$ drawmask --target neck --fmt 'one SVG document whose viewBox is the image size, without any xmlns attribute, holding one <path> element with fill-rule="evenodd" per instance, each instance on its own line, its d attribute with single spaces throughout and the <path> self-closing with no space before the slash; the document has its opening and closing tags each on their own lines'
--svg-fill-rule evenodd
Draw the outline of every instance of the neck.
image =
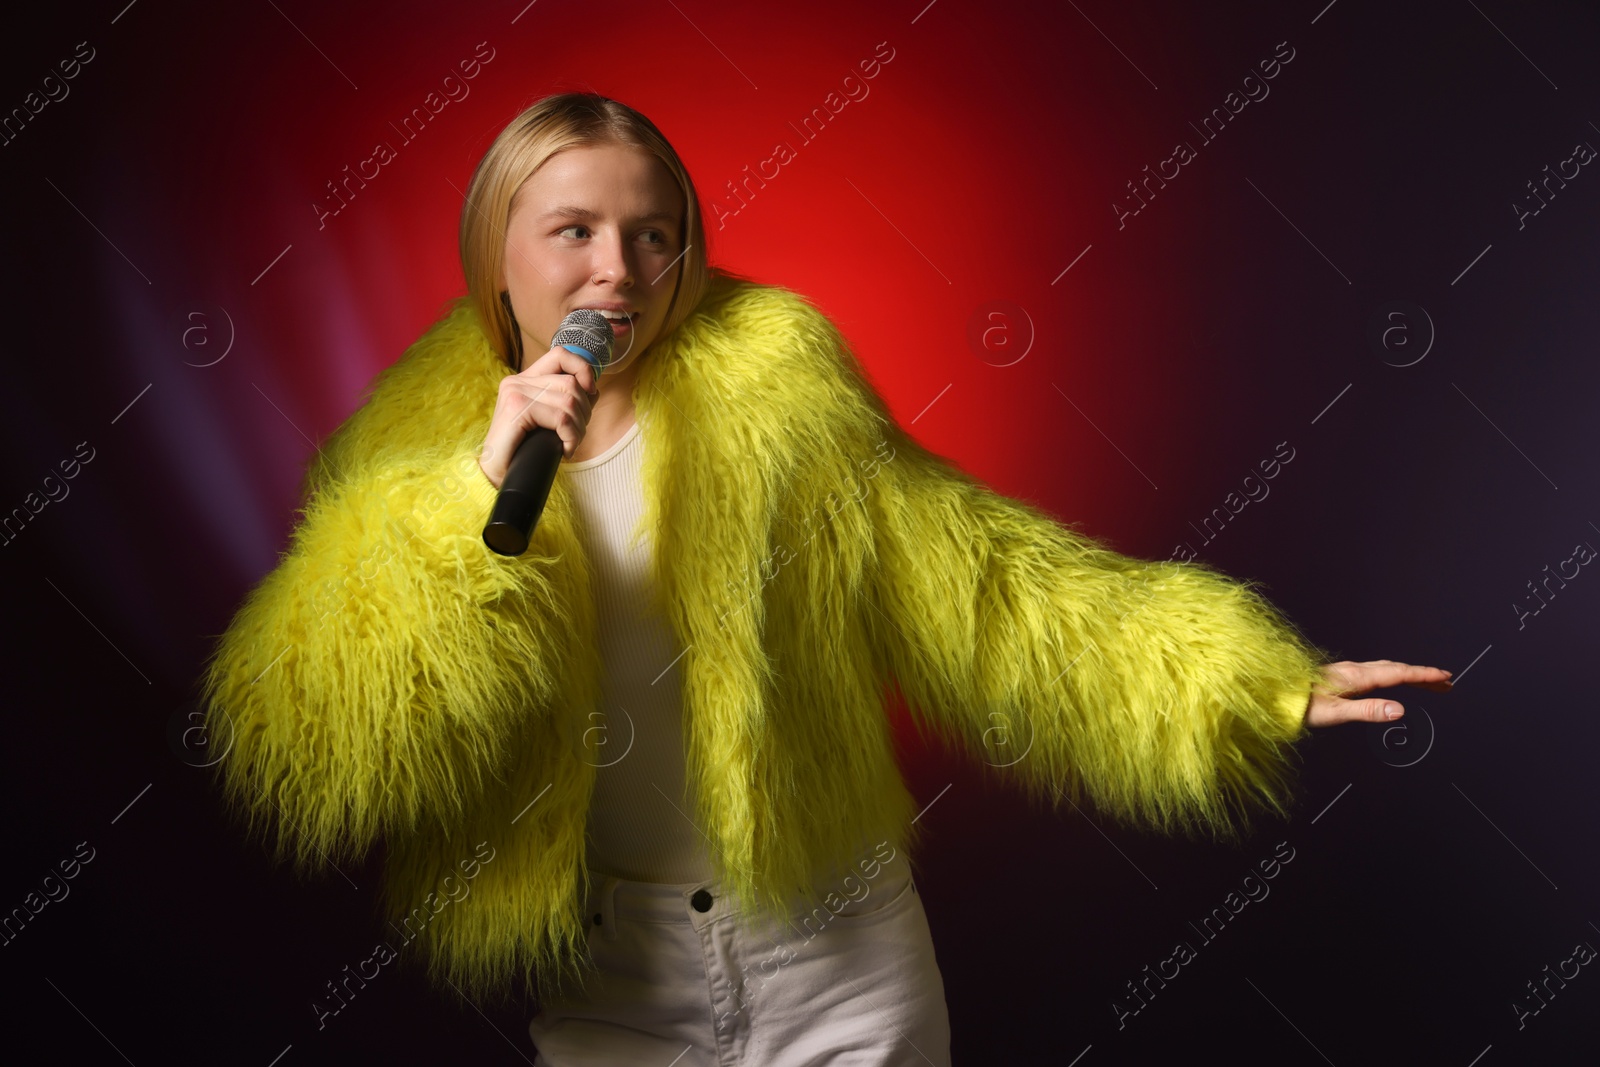
<svg viewBox="0 0 1600 1067">
<path fill-rule="evenodd" d="M 633 389 L 637 379 L 638 359 L 628 361 L 621 369 L 604 371 L 599 378 L 599 393 L 592 408 L 590 425 L 605 424 L 631 418 L 633 411 Z"/>
</svg>

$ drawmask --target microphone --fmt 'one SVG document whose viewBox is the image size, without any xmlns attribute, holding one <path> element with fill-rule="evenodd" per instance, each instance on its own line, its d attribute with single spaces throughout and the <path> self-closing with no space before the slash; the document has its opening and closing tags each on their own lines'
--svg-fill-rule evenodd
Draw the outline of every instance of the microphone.
<svg viewBox="0 0 1600 1067">
<path fill-rule="evenodd" d="M 504 556 L 518 556 L 526 550 L 533 529 L 543 510 L 562 455 L 561 439 L 555 430 L 536 425 L 520 441 L 509 465 L 482 536 L 487 547 Z M 608 320 L 599 311 L 578 308 L 566 316 L 552 339 L 552 347 L 561 346 L 583 357 L 595 369 L 596 381 L 612 359 L 614 335 Z"/>
</svg>

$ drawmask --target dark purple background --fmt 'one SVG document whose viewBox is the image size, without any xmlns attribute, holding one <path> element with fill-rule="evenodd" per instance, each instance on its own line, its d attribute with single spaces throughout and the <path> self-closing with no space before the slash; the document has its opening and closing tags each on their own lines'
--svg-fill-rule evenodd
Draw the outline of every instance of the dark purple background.
<svg viewBox="0 0 1600 1067">
<path fill-rule="evenodd" d="M 1402 692 L 1405 730 L 1349 724 L 1308 739 L 1296 816 L 1236 848 L 1177 841 L 1032 809 L 969 756 L 920 749 L 902 723 L 903 763 L 933 834 L 918 870 L 950 1001 L 956 1063 L 1136 1063 L 1223 1052 L 1231 1063 L 1545 1063 L 1593 1058 L 1600 983 L 1587 968 L 1520 1031 L 1511 1003 L 1582 940 L 1600 946 L 1592 663 L 1600 582 L 1585 569 L 1521 627 L 1513 604 L 1582 542 L 1600 545 L 1595 456 L 1598 179 L 1587 167 L 1519 228 L 1527 182 L 1600 137 L 1595 75 L 1600 16 L 1584 3 L 1082 4 L 833 3 L 760 9 L 729 2 L 396 5 L 334 13 L 304 2 L 233 6 L 116 1 L 7 17 L 0 109 L 9 114 L 84 40 L 95 56 L 0 152 L 10 313 L 2 509 L 21 507 L 83 440 L 95 451 L 68 489 L 0 545 L 10 638 L 1 909 L 11 910 L 84 840 L 96 850 L 71 887 L 0 950 L 9 993 L 4 1045 L 79 1063 L 524 1062 L 529 1006 L 471 1008 L 406 973 L 385 974 L 319 1033 L 309 1005 L 327 980 L 371 952 L 377 863 L 306 886 L 273 869 L 221 819 L 207 778 L 174 745 L 203 655 L 288 540 L 302 465 L 369 383 L 461 288 L 454 229 L 467 176 L 500 125 L 539 95 L 589 86 L 644 110 L 683 153 L 712 221 L 711 260 L 808 295 L 840 324 L 903 424 L 967 470 L 1130 554 L 1166 559 L 1183 542 L 1232 575 L 1255 580 L 1314 640 L 1351 659 L 1393 658 L 1454 669 L 1455 693 Z M 348 207 L 319 230 L 315 202 L 482 40 L 496 57 Z M 1283 840 L 1296 857 L 1211 945 L 1189 930 Z M 896 56 L 810 145 L 789 129 L 885 40 Z M 1207 145 L 1191 129 L 1282 42 L 1295 58 Z M 1182 939 L 1200 954 L 1122 1029 L 1111 1003 Z M 1283 441 L 1296 457 L 1209 542 L 1192 532 Z M 718 230 L 725 185 L 784 138 L 799 156 Z M 1114 203 L 1182 139 L 1197 156 L 1120 229 Z M 967 342 L 993 302 L 1010 306 L 997 349 Z M 1371 338 L 1397 301 L 1407 305 L 1387 349 Z"/>
</svg>

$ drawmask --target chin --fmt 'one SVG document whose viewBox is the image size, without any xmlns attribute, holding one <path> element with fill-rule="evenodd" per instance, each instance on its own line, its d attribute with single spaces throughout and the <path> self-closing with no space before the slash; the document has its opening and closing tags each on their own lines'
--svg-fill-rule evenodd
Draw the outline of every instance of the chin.
<svg viewBox="0 0 1600 1067">
<path fill-rule="evenodd" d="M 627 357 L 619 359 L 606 366 L 601 375 L 601 380 L 612 377 L 619 373 L 627 371 L 637 363 L 641 353 L 630 353 Z"/>
<path fill-rule="evenodd" d="M 638 361 L 648 350 L 653 338 L 639 343 L 633 340 L 615 346 L 613 353 L 615 361 L 608 366 L 607 370 L 624 369 Z"/>
</svg>

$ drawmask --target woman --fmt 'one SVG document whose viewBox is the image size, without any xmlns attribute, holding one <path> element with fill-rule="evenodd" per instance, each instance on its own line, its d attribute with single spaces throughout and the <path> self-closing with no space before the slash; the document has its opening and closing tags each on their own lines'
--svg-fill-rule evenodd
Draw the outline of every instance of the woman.
<svg viewBox="0 0 1600 1067">
<path fill-rule="evenodd" d="M 281 564 L 247 597 L 206 671 L 212 724 L 238 736 L 222 776 L 232 806 L 302 868 L 386 846 L 387 956 L 423 956 L 433 974 L 471 996 L 505 993 L 518 973 L 537 982 L 543 1007 L 529 1028 L 542 1063 L 817 1063 L 840 1051 L 872 1063 L 948 1062 L 948 1022 L 938 968 L 911 872 L 917 807 L 895 767 L 882 687 L 896 684 L 922 728 L 970 748 L 1041 800 L 1089 799 L 1129 825 L 1236 836 L 1257 808 L 1286 812 L 1292 744 L 1309 727 L 1380 716 L 1380 704 L 1343 696 L 1406 682 L 1444 688 L 1447 671 L 1387 662 L 1330 664 L 1252 590 L 1198 564 L 1140 562 L 1111 552 L 1026 505 L 997 495 L 916 444 L 892 419 L 832 323 L 795 294 L 710 269 L 696 191 L 676 153 L 647 119 L 616 101 L 578 92 L 540 100 L 501 132 L 475 171 L 462 214 L 461 249 L 468 294 L 376 381 L 368 401 L 332 436 L 308 470 L 304 517 Z M 526 554 L 508 559 L 486 549 L 480 533 L 515 444 L 535 425 L 557 431 L 566 457 Z M 618 358 L 601 376 L 549 339 L 566 313 L 584 306 L 611 314 Z"/>
</svg>

